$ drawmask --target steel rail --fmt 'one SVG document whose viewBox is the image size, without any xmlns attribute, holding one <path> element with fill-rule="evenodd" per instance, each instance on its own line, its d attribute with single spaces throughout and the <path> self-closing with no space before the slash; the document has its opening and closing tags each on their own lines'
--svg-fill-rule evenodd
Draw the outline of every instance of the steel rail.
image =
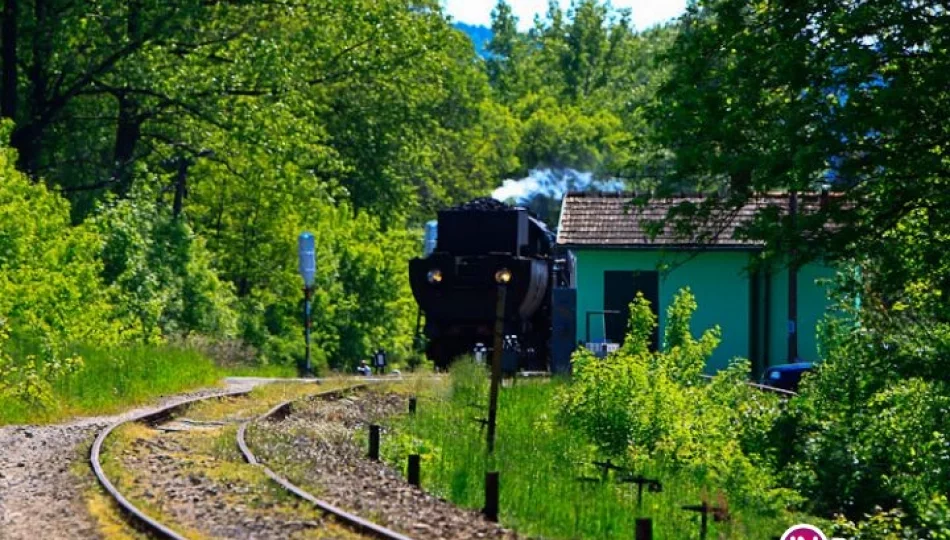
<svg viewBox="0 0 950 540">
<path fill-rule="evenodd" d="M 123 496 L 106 474 L 101 463 L 101 457 L 102 447 L 107 437 L 117 428 L 128 423 L 144 422 L 152 425 L 170 416 L 176 411 L 198 402 L 206 400 L 230 397 L 239 397 L 248 395 L 250 390 L 244 391 L 224 392 L 187 400 L 111 424 L 97 435 L 90 452 L 90 461 L 94 472 L 100 484 L 107 492 L 112 499 L 116 501 L 125 515 L 130 519 L 132 526 L 161 538 L 176 540 L 186 540 L 186 538 L 147 514 Z"/>
<path fill-rule="evenodd" d="M 222 392 L 194 398 L 115 422 L 101 431 L 94 441 L 90 451 L 90 464 L 99 483 L 116 503 L 133 527 L 163 539 L 186 540 L 186 538 L 151 516 L 136 506 L 123 495 L 105 473 L 101 461 L 102 447 L 105 441 L 114 430 L 125 424 L 143 422 L 150 425 L 154 425 L 170 417 L 177 411 L 202 401 L 231 397 L 241 397 L 249 395 L 251 390 Z M 325 379 L 315 378 L 313 379 L 278 379 L 266 380 L 261 384 L 266 384 L 288 380 L 315 383 L 325 382 Z"/>
<path fill-rule="evenodd" d="M 237 444 L 246 461 L 250 464 L 260 467 L 269 478 L 298 497 L 309 502 L 321 510 L 334 516 L 338 519 L 365 534 L 388 540 L 412 540 L 407 536 L 357 516 L 327 502 L 317 498 L 276 473 L 260 461 L 252 452 L 246 442 L 246 430 L 254 421 L 265 421 L 273 417 L 288 414 L 293 403 L 300 398 L 280 403 L 269 411 L 256 419 L 249 420 L 241 424 L 237 432 Z M 303 399 L 326 399 L 336 396 L 341 396 L 347 392 L 367 387 L 367 383 L 340 389 L 326 391 L 308 396 Z"/>
</svg>

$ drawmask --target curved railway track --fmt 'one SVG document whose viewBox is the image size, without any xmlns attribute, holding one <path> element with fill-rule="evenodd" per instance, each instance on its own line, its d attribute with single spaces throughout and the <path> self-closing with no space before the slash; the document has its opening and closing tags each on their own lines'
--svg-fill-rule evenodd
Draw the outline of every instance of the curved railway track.
<svg viewBox="0 0 950 540">
<path fill-rule="evenodd" d="M 175 540 L 187 540 L 164 524 L 153 518 L 137 507 L 120 492 L 106 474 L 101 464 L 101 453 L 104 442 L 113 431 L 126 424 L 133 423 L 144 423 L 152 425 L 170 417 L 176 412 L 188 406 L 205 400 L 245 396 L 249 394 L 250 390 L 235 392 L 226 392 L 189 400 L 128 419 L 117 422 L 107 427 L 97 435 L 90 452 L 90 461 L 95 475 L 100 484 L 128 518 L 132 526 L 157 537 Z"/>
<path fill-rule="evenodd" d="M 246 434 L 247 428 L 256 421 L 266 421 L 273 418 L 280 418 L 289 414 L 291 407 L 296 400 L 288 400 L 279 404 L 256 419 L 247 421 L 241 424 L 237 432 L 237 444 L 246 461 L 250 464 L 259 466 L 269 478 L 296 496 L 309 502 L 321 510 L 331 514 L 341 521 L 362 533 L 379 538 L 393 540 L 410 540 L 409 537 L 361 518 L 327 502 L 319 499 L 298 487 L 285 478 L 279 475 L 258 460 L 246 443 Z M 356 385 L 344 389 L 328 391 L 314 395 L 304 399 L 326 399 L 339 396 L 345 393 L 365 387 L 367 385 Z"/>
<path fill-rule="evenodd" d="M 116 486 L 106 473 L 102 465 L 102 447 L 109 435 L 125 424 L 139 423 L 154 426 L 172 417 L 179 411 L 200 402 L 224 398 L 245 397 L 250 394 L 250 389 L 241 391 L 223 392 L 188 400 L 112 424 L 98 434 L 91 448 L 90 460 L 95 476 L 110 498 L 114 500 L 133 527 L 157 538 L 180 540 L 188 539 L 166 524 L 161 522 L 148 514 L 128 499 Z M 305 399 L 329 399 L 368 386 L 368 381 L 343 388 L 321 392 L 284 401 L 257 418 L 241 423 L 237 431 L 236 443 L 247 463 L 259 467 L 273 481 L 296 496 L 310 503 L 323 512 L 332 516 L 341 523 L 364 535 L 393 540 L 410 540 L 406 536 L 366 520 L 324 501 L 301 489 L 276 473 L 258 460 L 246 443 L 246 429 L 255 422 L 281 418 L 289 412 L 294 402 Z"/>
</svg>

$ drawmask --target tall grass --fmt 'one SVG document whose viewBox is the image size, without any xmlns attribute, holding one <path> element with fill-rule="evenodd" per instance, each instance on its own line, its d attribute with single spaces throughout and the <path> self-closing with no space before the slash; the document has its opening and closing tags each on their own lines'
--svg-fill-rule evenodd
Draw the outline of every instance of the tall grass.
<svg viewBox="0 0 950 540">
<path fill-rule="evenodd" d="M 451 386 L 420 399 L 418 415 L 398 418 L 384 443 L 383 454 L 393 464 L 404 468 L 407 453 L 421 453 L 423 487 L 464 507 L 478 509 L 484 505 L 484 473 L 492 469 L 500 472 L 502 523 L 526 535 L 550 538 L 633 538 L 636 517 L 652 517 L 657 538 L 699 538 L 699 515 L 682 509 L 683 505 L 696 505 L 705 499 L 711 504 L 728 505 L 728 501 L 717 501 L 715 486 L 707 486 L 686 475 L 657 466 L 635 472 L 662 480 L 663 490 L 657 494 L 644 489 L 642 506 L 637 507 L 637 485 L 618 482 L 613 473 L 603 482 L 600 470 L 589 463 L 600 457 L 582 435 L 559 423 L 556 413 L 556 395 L 563 382 L 520 382 L 500 392 L 496 452 L 490 459 L 486 454 L 485 432 L 476 418 L 487 415 L 485 382 L 477 366 L 460 367 L 453 375 Z M 709 538 L 759 539 L 777 536 L 797 518 L 790 515 L 758 515 L 740 507 L 729 507 L 730 522 L 715 523 L 710 515 Z"/>
<path fill-rule="evenodd" d="M 70 353 L 80 355 L 84 366 L 76 372 L 51 381 L 51 399 L 42 404 L 7 395 L 0 395 L 0 424 L 46 423 L 77 415 L 91 415 L 112 412 L 123 406 L 139 403 L 164 395 L 216 384 L 223 374 L 210 359 L 193 350 L 169 346 L 148 346 L 142 345 L 105 350 L 87 346 L 74 348 Z"/>
</svg>

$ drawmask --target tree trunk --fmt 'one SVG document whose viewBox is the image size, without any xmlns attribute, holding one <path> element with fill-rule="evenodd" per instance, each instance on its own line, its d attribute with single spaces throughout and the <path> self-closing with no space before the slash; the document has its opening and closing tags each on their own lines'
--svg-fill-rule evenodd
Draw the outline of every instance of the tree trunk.
<svg viewBox="0 0 950 540">
<path fill-rule="evenodd" d="M 131 191 L 133 179 L 132 168 L 136 148 L 141 136 L 142 119 L 137 101 L 125 94 L 117 94 L 118 110 L 113 160 L 115 167 L 113 178 L 115 182 L 114 192 L 121 197 L 125 196 Z M 134 41 L 140 38 L 141 31 L 140 18 L 141 7 L 139 0 L 129 0 L 127 4 L 128 12 L 126 23 L 126 29 L 129 40 Z"/>
<path fill-rule="evenodd" d="M 113 174 L 115 185 L 114 191 L 121 197 L 127 195 L 132 186 L 132 167 L 136 148 L 141 136 L 141 120 L 137 103 L 132 99 L 124 95 L 117 96 L 119 108 L 117 120 L 114 153 L 115 170 Z"/>
<path fill-rule="evenodd" d="M 35 27 L 32 37 L 32 62 L 29 72 L 31 86 L 29 110 L 31 117 L 29 121 L 19 133 L 15 145 L 19 152 L 20 168 L 31 175 L 35 175 L 39 166 L 39 139 L 41 134 L 36 122 L 46 110 L 48 94 L 47 61 L 50 55 L 50 46 L 52 37 L 48 29 L 48 5 L 46 0 L 34 0 L 34 23 Z"/>
<path fill-rule="evenodd" d="M 17 108 L 17 86 L 18 82 L 17 61 L 17 14 L 18 0 L 5 0 L 3 14 L 2 33 L 2 82 L 2 94 L 0 94 L 0 117 L 15 119 Z"/>
<path fill-rule="evenodd" d="M 187 169 L 189 165 L 188 159 L 181 155 L 178 159 L 178 167 L 173 206 L 173 218 L 178 219 L 182 212 L 184 199 L 187 193 Z"/>
</svg>

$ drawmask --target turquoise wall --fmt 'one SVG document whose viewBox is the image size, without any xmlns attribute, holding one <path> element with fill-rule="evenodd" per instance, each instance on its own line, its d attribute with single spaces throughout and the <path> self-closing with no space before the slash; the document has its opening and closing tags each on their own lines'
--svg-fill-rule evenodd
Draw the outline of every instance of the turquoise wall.
<svg viewBox="0 0 950 540">
<path fill-rule="evenodd" d="M 672 263 L 672 270 L 660 272 L 659 295 L 659 317 L 661 342 L 666 322 L 666 308 L 680 289 L 689 285 L 699 305 L 692 321 L 691 329 L 695 336 L 718 324 L 722 331 L 722 342 L 710 360 L 707 371 L 712 372 L 724 367 L 735 357 L 750 358 L 750 317 L 751 282 L 747 269 L 754 254 L 743 251 L 712 251 L 691 254 L 653 250 L 617 250 L 576 249 L 577 265 L 577 340 L 586 340 L 586 312 L 603 310 L 604 271 L 654 271 Z M 799 270 L 799 355 L 806 360 L 817 360 L 815 326 L 825 310 L 827 303 L 824 289 L 815 284 L 816 279 L 833 275 L 833 271 L 821 265 L 809 265 Z M 785 363 L 787 347 L 787 270 L 771 273 L 771 304 L 769 326 L 769 364 Z M 592 316 L 591 341 L 603 339 L 604 331 L 601 319 Z M 756 336 L 760 351 L 764 352 L 765 336 Z M 760 311 L 764 312 L 764 294 L 760 294 Z M 759 355 L 758 363 L 764 366 L 764 354 Z M 760 323 L 764 325 L 764 314 Z"/>
<path fill-rule="evenodd" d="M 786 362 L 787 350 L 788 288 L 788 273 L 784 270 L 770 272 L 769 276 L 770 296 L 768 354 L 767 360 L 768 364 L 773 365 Z"/>
<path fill-rule="evenodd" d="M 817 327 L 828 305 L 826 287 L 818 281 L 833 277 L 835 272 L 829 267 L 818 264 L 808 264 L 798 270 L 798 347 L 799 357 L 806 361 L 815 361 L 819 359 L 817 339 Z M 788 344 L 787 340 L 788 330 L 788 272 L 786 267 L 771 273 L 771 310 L 768 360 L 771 366 L 787 362 Z"/>
<path fill-rule="evenodd" d="M 815 264 L 810 264 L 801 268 L 798 275 L 799 301 L 798 321 L 799 341 L 799 356 L 803 359 L 809 361 L 820 360 L 817 339 L 817 327 L 820 321 L 824 316 L 829 305 L 827 285 L 818 281 L 833 278 L 836 272 L 832 269 L 826 266 Z"/>
</svg>

